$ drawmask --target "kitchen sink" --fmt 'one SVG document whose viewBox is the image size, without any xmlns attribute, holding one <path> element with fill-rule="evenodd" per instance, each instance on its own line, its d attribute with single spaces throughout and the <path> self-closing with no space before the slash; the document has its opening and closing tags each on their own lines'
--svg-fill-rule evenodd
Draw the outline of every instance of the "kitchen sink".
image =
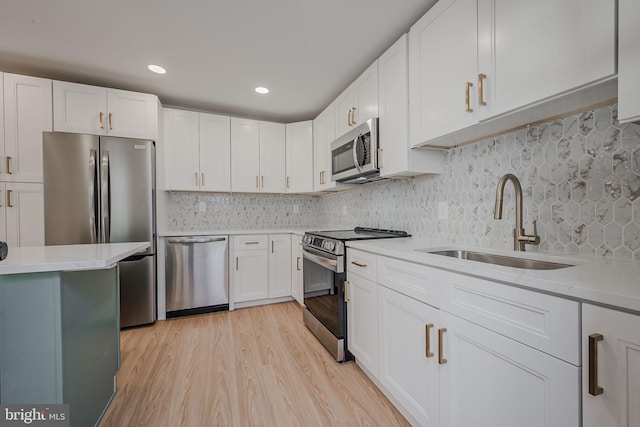
<svg viewBox="0 0 640 427">
<path fill-rule="evenodd" d="M 513 257 L 480 252 L 455 249 L 451 250 L 436 250 L 428 249 L 415 249 L 416 251 L 455 258 L 505 266 L 533 270 L 552 270 L 565 268 L 574 266 L 572 264 L 568 264 L 531 259 Z"/>
</svg>

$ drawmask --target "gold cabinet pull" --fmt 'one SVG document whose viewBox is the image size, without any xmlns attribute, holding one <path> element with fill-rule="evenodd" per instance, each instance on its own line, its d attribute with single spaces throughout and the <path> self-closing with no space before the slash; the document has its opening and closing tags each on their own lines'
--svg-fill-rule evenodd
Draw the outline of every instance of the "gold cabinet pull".
<svg viewBox="0 0 640 427">
<path fill-rule="evenodd" d="M 300 262 L 300 257 L 296 257 L 296 265 L 297 271 L 300 271 L 301 270 L 299 262 Z"/>
<path fill-rule="evenodd" d="M 478 104 L 482 106 L 486 106 L 487 104 L 485 100 L 484 99 L 484 80 L 487 76 L 485 74 L 481 73 L 479 74 L 478 75 L 478 100 L 479 98 Z"/>
<path fill-rule="evenodd" d="M 259 188 L 259 176 L 256 176 L 256 188 Z"/>
<path fill-rule="evenodd" d="M 100 129 L 104 129 L 103 118 L 103 112 L 100 112 L 99 115 L 99 127 Z"/>
<path fill-rule="evenodd" d="M 8 174 L 12 174 L 11 168 L 12 158 L 11 156 L 6 156 L 6 173 Z"/>
<path fill-rule="evenodd" d="M 367 266 L 367 264 L 363 264 L 357 261 L 351 261 L 351 264 L 355 265 L 359 267 L 366 268 Z"/>
<path fill-rule="evenodd" d="M 356 123 L 355 117 L 356 107 L 353 107 L 352 110 L 352 114 L 351 112 L 352 118 L 352 124 L 355 125 Z"/>
<path fill-rule="evenodd" d="M 261 187 L 264 188 L 264 176 L 261 176 Z"/>
<path fill-rule="evenodd" d="M 0 209 L 2 207 L 1 203 L 0 205 Z M 2 199 L 3 198 L 0 198 L 0 202 Z"/>
<path fill-rule="evenodd" d="M 588 342 L 589 360 L 588 373 L 589 375 L 588 380 L 589 394 L 596 396 L 603 394 L 604 391 L 602 387 L 598 386 L 598 354 L 597 343 L 604 340 L 603 334 L 595 333 L 589 336 Z"/>
<path fill-rule="evenodd" d="M 273 255 L 274 251 L 274 242 L 272 239 L 271 244 L 271 252 Z"/>
<path fill-rule="evenodd" d="M 7 207 L 13 207 L 11 199 L 12 190 L 6 190 L 7 203 Z"/>
<path fill-rule="evenodd" d="M 348 126 L 352 126 L 351 119 L 351 108 L 348 112 Z"/>
<path fill-rule="evenodd" d="M 382 169 L 382 161 L 381 161 L 383 149 L 382 148 L 378 148 L 377 151 L 377 161 L 378 169 Z"/>
<path fill-rule="evenodd" d="M 473 112 L 473 110 L 470 106 L 470 89 L 473 85 L 474 84 L 470 82 L 466 82 L 465 85 L 465 100 L 466 112 Z"/>
<path fill-rule="evenodd" d="M 438 362 L 440 365 L 445 364 L 447 363 L 447 359 L 443 357 L 443 336 L 444 334 L 447 330 L 447 328 L 442 328 L 438 329 Z"/>
<path fill-rule="evenodd" d="M 109 113 L 108 116 L 108 127 L 111 131 L 112 127 L 112 113 Z"/>
<path fill-rule="evenodd" d="M 235 260 L 236 261 L 235 263 L 236 271 L 238 271 L 239 267 L 239 259 L 237 256 Z"/>
<path fill-rule="evenodd" d="M 286 178 L 286 187 L 287 189 L 290 188 L 290 183 L 289 185 L 290 179 L 290 178 L 288 175 Z"/>
<path fill-rule="evenodd" d="M 431 352 L 430 345 L 430 329 L 435 325 L 431 323 L 425 325 L 425 336 L 426 340 L 425 351 L 425 356 L 426 358 L 430 358 L 434 356 L 434 352 Z"/>
<path fill-rule="evenodd" d="M 203 171 L 201 174 L 201 185 L 204 186 L 205 184 L 205 175 Z"/>
<path fill-rule="evenodd" d="M 251 241 L 249 242 L 245 242 L 245 245 L 252 245 L 259 244 L 259 242 L 257 241 Z"/>
<path fill-rule="evenodd" d="M 349 281 L 345 280 L 344 283 L 344 302 L 347 303 L 351 300 L 348 297 L 348 289 Z"/>
<path fill-rule="evenodd" d="M 322 185 L 326 184 L 325 179 L 325 171 L 321 171 L 320 174 L 320 184 Z"/>
<path fill-rule="evenodd" d="M 199 183 L 198 180 L 198 172 L 195 172 L 195 186 L 197 187 Z"/>
</svg>

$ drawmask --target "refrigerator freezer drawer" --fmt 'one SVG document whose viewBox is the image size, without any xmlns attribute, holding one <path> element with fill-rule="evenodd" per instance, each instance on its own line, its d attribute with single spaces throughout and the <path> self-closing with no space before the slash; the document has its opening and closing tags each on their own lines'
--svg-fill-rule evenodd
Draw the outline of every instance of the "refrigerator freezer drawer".
<svg viewBox="0 0 640 427">
<path fill-rule="evenodd" d="M 193 236 L 191 237 L 168 238 L 166 246 L 166 278 L 167 312 L 168 312 L 229 304 L 228 275 L 228 236 Z"/>
<path fill-rule="evenodd" d="M 155 255 L 149 255 L 147 256 L 136 256 L 128 258 L 120 262 L 120 323 L 122 328 L 153 323 L 156 319 Z"/>
</svg>

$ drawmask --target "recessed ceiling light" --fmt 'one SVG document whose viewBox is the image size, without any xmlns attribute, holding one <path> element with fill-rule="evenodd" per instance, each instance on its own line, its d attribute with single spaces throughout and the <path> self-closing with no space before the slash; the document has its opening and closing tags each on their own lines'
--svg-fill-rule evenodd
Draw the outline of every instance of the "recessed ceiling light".
<svg viewBox="0 0 640 427">
<path fill-rule="evenodd" d="M 149 65 L 148 68 L 151 71 L 155 73 L 161 74 L 165 74 L 166 72 L 166 70 L 162 67 L 158 65 Z"/>
<path fill-rule="evenodd" d="M 255 90 L 257 93 L 262 94 L 267 94 L 269 91 L 270 90 L 264 87 L 256 87 Z"/>
</svg>

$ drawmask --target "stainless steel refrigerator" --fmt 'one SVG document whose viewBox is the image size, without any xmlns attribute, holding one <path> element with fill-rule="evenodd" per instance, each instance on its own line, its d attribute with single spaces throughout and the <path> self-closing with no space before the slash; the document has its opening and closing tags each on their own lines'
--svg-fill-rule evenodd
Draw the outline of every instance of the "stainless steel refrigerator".
<svg viewBox="0 0 640 427">
<path fill-rule="evenodd" d="M 156 320 L 155 197 L 155 148 L 152 141 L 91 135 L 51 132 L 43 132 L 44 195 L 45 217 L 45 245 L 59 245 L 150 241 L 151 247 L 120 262 L 120 327 L 126 327 L 152 323 Z"/>
</svg>

